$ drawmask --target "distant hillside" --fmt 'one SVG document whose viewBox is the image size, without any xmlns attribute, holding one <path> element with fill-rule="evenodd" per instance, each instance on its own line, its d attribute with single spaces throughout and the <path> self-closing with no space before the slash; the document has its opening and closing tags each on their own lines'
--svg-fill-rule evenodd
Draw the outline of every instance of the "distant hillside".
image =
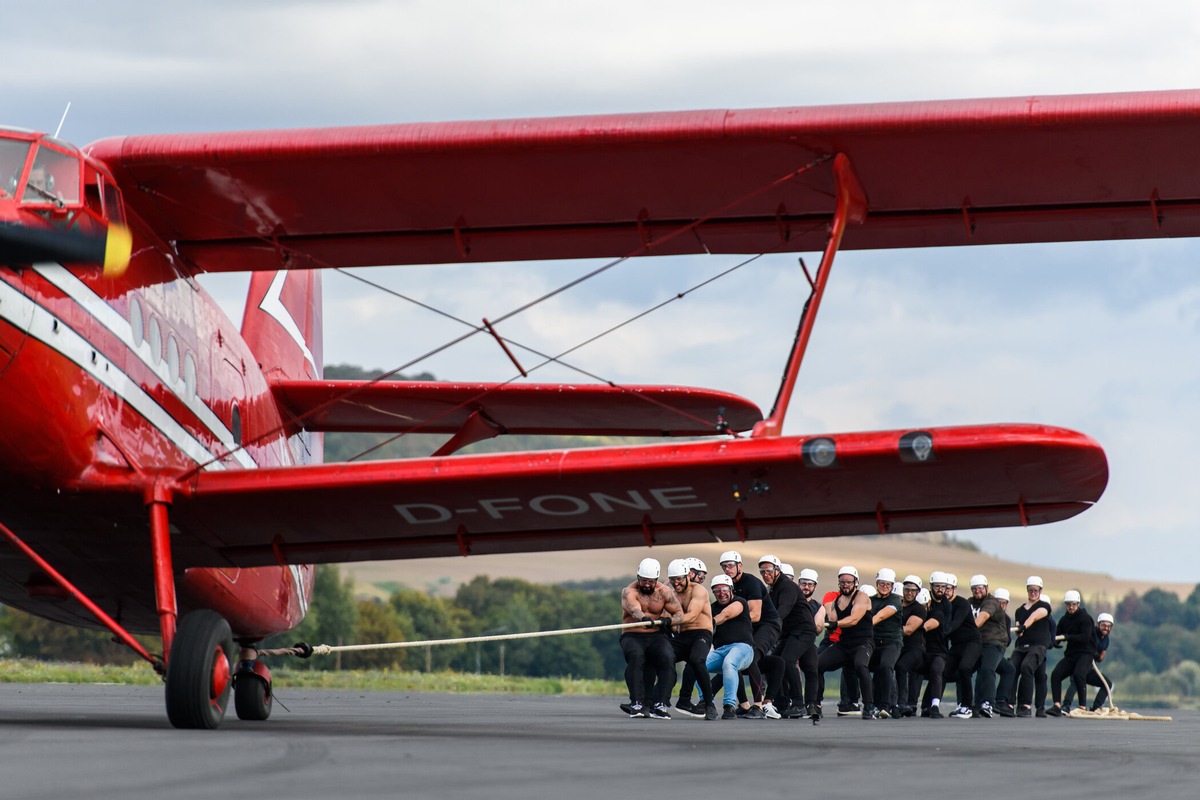
<svg viewBox="0 0 1200 800">
<path fill-rule="evenodd" d="M 640 559 L 653 556 L 665 565 L 671 559 L 696 555 L 705 561 L 712 574 L 719 569 L 718 560 L 723 550 L 734 549 L 755 566 L 759 557 L 770 552 L 798 570 L 808 567 L 818 571 L 822 591 L 834 588 L 836 571 L 843 565 L 854 565 L 865 580 L 873 580 L 876 569 L 887 566 L 902 576 L 913 572 L 925 580 L 931 571 L 939 569 L 955 573 L 964 587 L 974 573 L 986 574 L 992 588 L 1007 587 L 1015 598 L 1022 598 L 1025 580 L 1032 574 L 1040 575 L 1056 608 L 1065 589 L 1079 589 L 1088 601 L 1101 599 L 1114 604 L 1132 589 L 1140 594 L 1156 586 L 1184 598 L 1193 590 L 1193 584 L 1160 584 L 1102 574 L 1070 571 L 1041 564 L 1010 562 L 984 553 L 944 533 L 917 534 L 701 544 L 692 546 L 554 552 L 346 564 L 342 568 L 354 578 L 359 594 L 385 596 L 398 585 L 447 596 L 477 575 L 520 578 L 537 583 L 564 583 L 632 576 Z"/>
</svg>

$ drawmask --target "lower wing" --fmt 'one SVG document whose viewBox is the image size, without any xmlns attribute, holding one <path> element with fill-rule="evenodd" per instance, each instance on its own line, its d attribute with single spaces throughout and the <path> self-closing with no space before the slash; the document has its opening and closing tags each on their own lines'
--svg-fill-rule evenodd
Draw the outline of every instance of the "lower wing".
<svg viewBox="0 0 1200 800">
<path fill-rule="evenodd" d="M 177 566 L 257 565 L 393 559 L 721 541 L 737 541 L 1017 526 L 1048 523 L 1077 515 L 1100 499 L 1109 474 L 1104 452 L 1092 438 L 1060 427 L 999 425 L 660 444 L 642 446 L 498 454 L 203 473 L 177 493 L 171 514 L 174 527 L 199 545 L 186 551 L 203 562 Z"/>
</svg>

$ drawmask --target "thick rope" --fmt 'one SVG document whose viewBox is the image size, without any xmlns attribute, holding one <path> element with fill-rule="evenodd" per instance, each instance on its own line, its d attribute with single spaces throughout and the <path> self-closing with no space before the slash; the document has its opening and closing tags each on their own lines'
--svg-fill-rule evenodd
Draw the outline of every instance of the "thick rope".
<svg viewBox="0 0 1200 800">
<path fill-rule="evenodd" d="M 659 627 L 670 620 L 645 620 L 639 622 L 596 626 L 548 631 L 540 631 L 455 638 L 450 639 L 376 643 L 355 645 L 333 646 L 325 644 L 311 646 L 301 642 L 290 648 L 264 649 L 257 651 L 259 656 L 274 656 L 293 655 L 306 658 L 312 655 L 325 655 L 337 652 L 347 652 L 418 647 L 525 639 L 569 635 L 635 628 Z"/>
<path fill-rule="evenodd" d="M 1143 715 L 1136 712 L 1128 712 L 1116 707 L 1113 701 L 1112 687 L 1099 668 L 1097 663 L 1093 660 L 1092 667 L 1107 691 L 1107 705 L 1103 708 L 1096 711 L 1091 711 L 1081 708 L 1072 709 L 1066 716 L 1078 719 L 1132 720 L 1139 721 L 1173 721 L 1172 717 L 1166 716 Z"/>
</svg>

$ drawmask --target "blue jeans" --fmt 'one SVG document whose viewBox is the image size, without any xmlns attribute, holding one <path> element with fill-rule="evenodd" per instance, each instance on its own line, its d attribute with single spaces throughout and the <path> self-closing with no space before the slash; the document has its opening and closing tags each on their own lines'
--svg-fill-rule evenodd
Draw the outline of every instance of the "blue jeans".
<svg viewBox="0 0 1200 800">
<path fill-rule="evenodd" d="M 753 649 L 750 644 L 742 643 L 734 643 L 719 647 L 710 652 L 706 660 L 706 670 L 711 673 L 719 669 L 722 674 L 723 684 L 723 704 L 727 706 L 736 705 L 736 697 L 739 680 L 739 672 L 749 666 L 753 658 Z"/>
</svg>

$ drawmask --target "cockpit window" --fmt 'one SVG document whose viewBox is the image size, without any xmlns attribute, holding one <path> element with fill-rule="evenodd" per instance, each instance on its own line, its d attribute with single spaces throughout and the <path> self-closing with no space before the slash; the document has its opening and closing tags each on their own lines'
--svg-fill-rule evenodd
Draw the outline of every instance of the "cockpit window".
<svg viewBox="0 0 1200 800">
<path fill-rule="evenodd" d="M 0 139 L 0 198 L 15 196 L 17 187 L 30 149 L 30 142 L 17 140 Z"/>
<path fill-rule="evenodd" d="M 80 161 L 75 157 L 48 147 L 39 146 L 21 198 L 22 202 L 33 203 L 52 202 L 59 206 L 70 205 L 78 205 L 80 201 Z"/>
</svg>

